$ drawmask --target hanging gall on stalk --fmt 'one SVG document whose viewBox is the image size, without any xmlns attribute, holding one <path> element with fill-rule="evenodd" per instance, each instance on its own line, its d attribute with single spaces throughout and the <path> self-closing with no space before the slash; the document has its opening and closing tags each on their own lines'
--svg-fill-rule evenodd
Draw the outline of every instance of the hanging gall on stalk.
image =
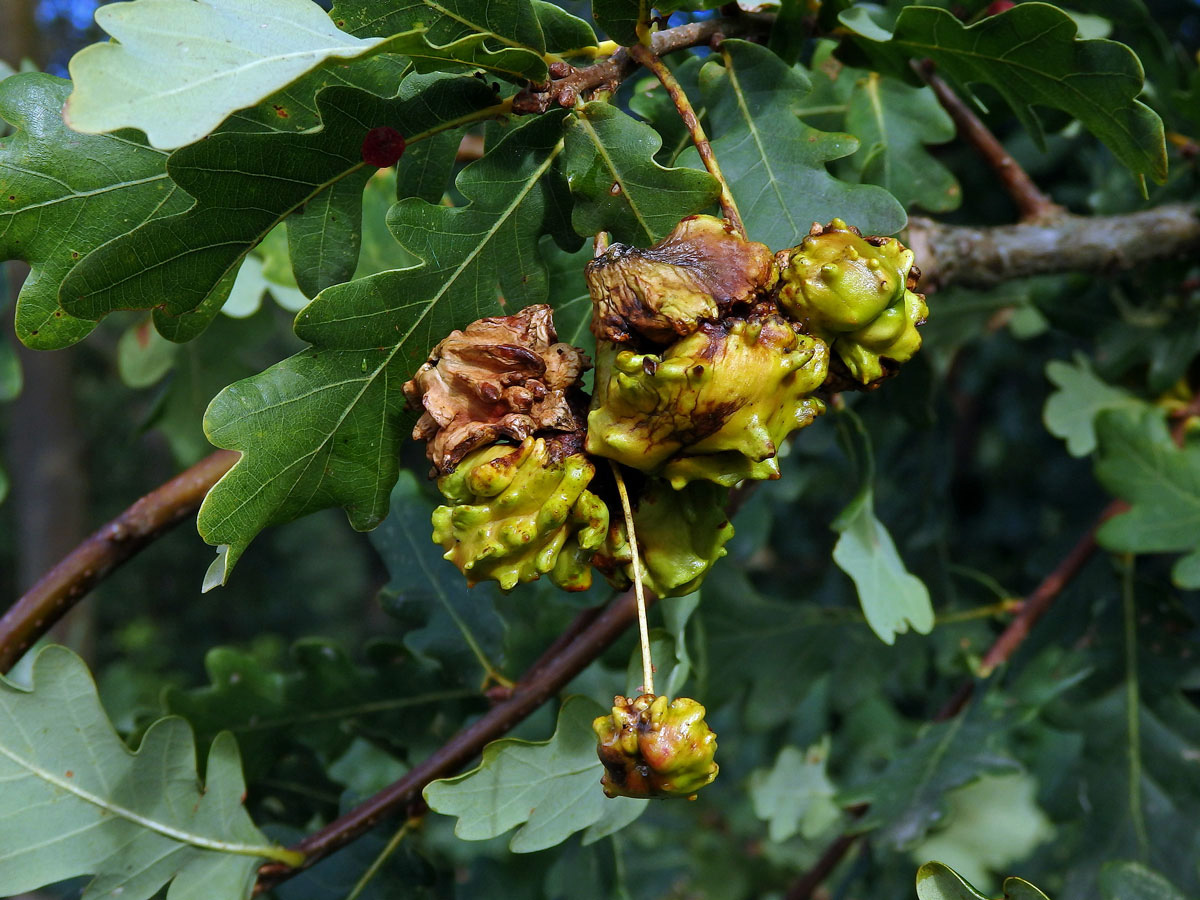
<svg viewBox="0 0 1200 900">
<path fill-rule="evenodd" d="M 704 721 L 705 708 L 693 699 L 679 698 L 669 702 L 668 697 L 645 694 L 633 699 L 615 696 L 611 715 L 598 717 L 592 724 L 598 739 L 598 753 L 606 771 L 601 782 L 607 797 L 662 798 L 695 798 L 696 791 L 714 781 L 719 770 L 714 760 L 717 747 L 716 736 Z"/>
</svg>

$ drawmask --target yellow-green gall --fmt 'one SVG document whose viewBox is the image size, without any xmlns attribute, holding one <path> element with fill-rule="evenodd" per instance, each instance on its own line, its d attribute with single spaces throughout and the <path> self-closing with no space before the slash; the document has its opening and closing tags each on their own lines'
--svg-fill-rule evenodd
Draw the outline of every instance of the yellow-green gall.
<svg viewBox="0 0 1200 900">
<path fill-rule="evenodd" d="M 698 481 L 677 492 L 659 480 L 648 480 L 633 512 L 644 585 L 660 597 L 681 596 L 697 589 L 714 563 L 726 554 L 725 545 L 735 533 L 724 508 L 728 491 L 714 484 Z M 612 516 L 607 543 L 593 560 L 614 586 L 625 587 L 633 581 L 632 554 L 623 517 Z"/>
<path fill-rule="evenodd" d="M 917 330 L 929 313 L 923 297 L 914 290 L 919 272 L 914 266 L 914 254 L 893 237 L 867 237 L 838 218 L 826 226 L 814 225 L 811 233 L 798 246 L 779 255 L 782 272 L 776 299 L 781 309 L 807 331 L 827 341 L 848 370 L 852 379 L 864 385 L 878 380 L 914 355 L 922 342 Z"/>
<path fill-rule="evenodd" d="M 640 798 L 694 798 L 696 791 L 716 779 L 719 769 L 714 760 L 717 747 L 716 736 L 704 722 L 705 708 L 694 700 L 682 697 L 668 702 L 668 697 L 645 694 L 634 699 L 615 696 L 611 714 L 594 719 L 593 727 L 598 739 L 598 755 L 605 768 L 602 784 L 606 795 Z"/>
<path fill-rule="evenodd" d="M 829 358 L 828 348 L 820 339 L 798 333 L 786 319 L 763 303 L 744 318 L 726 318 L 714 323 L 702 323 L 697 330 L 659 354 L 640 354 L 605 343 L 599 346 L 593 403 L 588 418 L 586 451 L 645 472 L 662 472 L 678 488 L 698 477 L 729 486 L 745 478 L 778 478 L 775 456 L 787 434 L 810 423 L 825 407 L 813 393 L 825 379 Z"/>
<path fill-rule="evenodd" d="M 547 574 L 554 583 L 568 590 L 586 590 L 591 584 L 590 554 L 603 545 L 610 525 L 607 505 L 587 489 L 596 469 L 566 436 L 552 440 L 528 438 L 518 447 L 495 444 L 469 454 L 453 472 L 438 479 L 439 489 L 451 505 L 438 506 L 433 513 L 433 540 L 446 550 L 445 556 L 465 574 L 469 584 L 494 579 L 505 590 Z"/>
</svg>

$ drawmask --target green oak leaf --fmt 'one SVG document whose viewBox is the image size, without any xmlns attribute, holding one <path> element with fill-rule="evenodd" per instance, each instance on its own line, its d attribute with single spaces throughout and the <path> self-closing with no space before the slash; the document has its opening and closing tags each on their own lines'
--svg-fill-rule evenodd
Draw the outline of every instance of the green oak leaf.
<svg viewBox="0 0 1200 900">
<path fill-rule="evenodd" d="M 573 252 L 564 251 L 548 237 L 543 237 L 540 248 L 548 268 L 550 302 L 554 308 L 554 322 L 559 341 L 581 348 L 592 359 L 596 359 L 595 338 L 591 331 L 592 301 L 584 275 L 584 267 L 592 257 L 592 248 L 588 244 Z M 585 385 L 590 385 L 592 374 L 591 370 L 584 373 Z"/>
<path fill-rule="evenodd" d="M 387 213 L 397 200 L 398 172 L 394 170 L 380 170 L 369 182 L 363 196 L 363 217 L 362 244 L 354 277 L 361 278 L 384 271 L 410 267 L 418 264 L 420 260 L 399 245 L 387 225 Z M 422 197 L 430 203 L 439 203 L 444 193 L 445 184 L 436 198 Z M 291 272 L 290 265 L 280 265 L 281 272 Z M 437 135 L 428 143 L 434 143 L 441 135 Z"/>
<path fill-rule="evenodd" d="M 242 450 L 242 458 L 207 495 L 199 515 L 199 530 L 209 543 L 228 547 L 213 571 L 210 582 L 222 582 L 248 543 L 261 529 L 327 506 L 345 506 L 352 525 L 361 531 L 377 526 L 387 513 L 390 493 L 399 473 L 399 449 L 413 422 L 400 388 L 444 336 L 480 317 L 502 313 L 501 293 L 509 311 L 547 299 L 547 272 L 536 251 L 541 233 L 561 227 L 567 187 L 554 166 L 562 150 L 562 111 L 531 119 L 511 131 L 482 158 L 461 171 L 456 186 L 471 204 L 451 209 L 410 197 L 393 207 L 388 223 L 401 245 L 425 261 L 421 266 L 391 271 L 326 289 L 297 317 L 296 334 L 314 346 L 253 377 L 230 386 L 213 400 L 205 417 L 205 430 L 214 445 Z"/>
<path fill-rule="evenodd" d="M 407 149 L 395 170 L 396 176 L 392 198 L 417 197 L 432 203 L 440 202 L 449 186 L 456 163 L 456 156 L 466 129 L 452 129 L 435 135 Z"/>
<path fill-rule="evenodd" d="M 978 891 L 947 865 L 937 862 L 930 862 L 921 866 L 916 877 L 916 889 L 918 900 L 989 900 L 986 896 Z M 1005 900 L 1050 900 L 1044 893 L 1025 880 L 1015 877 L 1005 878 L 1003 887 Z"/>
<path fill-rule="evenodd" d="M 1114 861 L 1105 864 L 1101 870 L 1099 878 L 1100 889 L 1103 900 L 1186 900 L 1185 895 L 1159 873 L 1140 863 L 1129 861 Z"/>
<path fill-rule="evenodd" d="M 850 185 L 835 178 L 824 168 L 827 162 L 853 154 L 859 142 L 850 135 L 819 132 L 801 122 L 795 114 L 795 104 L 810 88 L 806 78 L 767 49 L 744 41 L 728 40 L 721 45 L 720 57 L 701 69 L 700 82 L 714 140 L 711 144 L 734 193 L 750 239 L 763 242 L 775 250 L 797 245 L 813 224 L 839 217 L 868 233 L 892 234 L 904 226 L 906 218 L 903 208 L 888 192 L 874 185 Z M 698 155 L 691 149 L 680 159 L 698 169 Z"/>
<path fill-rule="evenodd" d="M 852 78 L 853 89 L 848 99 L 845 128 L 862 142 L 859 150 L 847 159 L 847 167 L 860 181 L 881 186 L 906 207 L 917 205 L 930 212 L 945 212 L 957 208 L 961 201 L 961 190 L 953 173 L 926 151 L 924 145 L 944 143 L 953 139 L 956 132 L 953 122 L 928 87 L 915 88 L 874 72 L 846 71 L 840 76 Z"/>
<path fill-rule="evenodd" d="M 290 260 L 294 276 L 301 291 L 310 298 L 326 287 L 347 281 L 353 276 L 358 263 L 362 231 L 362 208 L 364 183 L 358 178 L 342 178 L 287 217 L 287 229 Z"/>
<path fill-rule="evenodd" d="M 150 221 L 112 241 L 73 270 L 60 291 L 63 304 L 72 314 L 98 319 L 117 309 L 160 307 L 167 316 L 180 316 L 200 307 L 226 278 L 231 279 L 242 259 L 280 221 L 342 181 L 354 186 L 341 195 L 342 215 L 352 218 L 357 229 L 362 188 L 375 169 L 363 161 L 361 147 L 367 132 L 383 122 L 415 139 L 491 113 L 496 101 L 491 89 L 474 78 L 414 75 L 405 80 L 398 97 L 390 101 L 356 89 L 332 86 L 317 95 L 324 128 L 308 134 L 222 133 L 172 154 L 167 167 L 173 181 L 197 199 L 192 207 L 179 215 Z"/>
<path fill-rule="evenodd" d="M 201 785 L 191 728 L 181 718 L 160 719 L 148 729 L 136 754 L 123 744 L 101 705 L 94 683 L 83 661 L 65 648 L 52 646 L 40 651 L 33 664 L 31 690 L 23 690 L 0 678 L 0 808 L 5 811 L 0 820 L 0 893 L 11 896 L 80 875 L 94 875 L 83 897 L 120 896 L 129 900 L 146 900 L 170 881 L 172 898 L 249 898 L 261 860 L 298 861 L 298 855 L 272 845 L 251 821 L 243 805 L 245 787 L 236 742 L 227 732 L 216 737 L 208 754 L 207 777 Z"/>
<path fill-rule="evenodd" d="M 1191 589 L 1200 587 L 1200 444 L 1190 440 L 1181 449 L 1173 441 L 1160 411 L 1148 405 L 1133 409 L 1102 410 L 1096 418 L 1097 454 L 1095 464 L 1096 477 L 1108 491 L 1129 503 L 1132 508 L 1106 521 L 1096 533 L 1097 541 L 1107 549 L 1125 553 L 1189 552 L 1173 567 L 1173 578 L 1179 586 Z"/>
<path fill-rule="evenodd" d="M 640 41 L 639 28 L 646 29 L 649 24 L 653 4 L 645 0 L 595 0 L 592 4 L 592 12 L 597 24 L 611 39 L 624 46 L 630 46 Z"/>
<path fill-rule="evenodd" d="M 783 747 L 772 767 L 756 769 L 751 773 L 749 791 L 755 814 L 758 818 L 767 822 L 770 841 L 780 843 L 798 834 L 809 840 L 819 837 L 841 817 L 841 811 L 833 800 L 836 790 L 827 773 L 830 742 L 827 735 L 821 742 L 805 750 L 792 746 Z"/>
<path fill-rule="evenodd" d="M 598 46 L 596 35 L 592 27 L 587 21 L 571 14 L 557 5 L 546 0 L 532 0 L 533 9 L 544 34 L 546 49 L 552 52 L 570 55 L 574 51 L 584 50 Z"/>
<path fill-rule="evenodd" d="M 990 872 L 1005 871 L 1010 866 L 1028 857 L 1036 848 L 1055 834 L 1055 828 L 1037 803 L 1038 780 L 1028 773 L 1016 772 L 999 775 L 985 775 L 966 785 L 948 792 L 946 798 L 947 813 L 934 831 L 909 853 L 918 862 L 932 858 L 950 860 L 961 874 L 980 883 L 988 881 Z"/>
<path fill-rule="evenodd" d="M 504 623 L 494 608 L 499 590 L 487 582 L 469 589 L 458 568 L 443 558 L 443 550 L 431 540 L 433 504 L 422 494 L 413 473 L 402 471 L 391 496 L 391 513 L 369 537 L 392 575 L 381 597 L 384 609 L 407 626 L 403 644 L 420 658 L 432 660 L 452 679 L 476 686 L 499 671 L 494 661 L 501 658 Z"/>
<path fill-rule="evenodd" d="M 486 746 L 480 766 L 457 777 L 432 782 L 424 790 L 424 800 L 433 811 L 456 817 L 455 834 L 463 840 L 487 840 L 522 825 L 508 844 L 512 852 L 527 853 L 555 846 L 576 832 L 598 823 L 606 814 L 620 808 L 626 823 L 637 817 L 650 801 L 625 798 L 606 799 L 599 785 L 604 770 L 597 755 L 591 721 L 607 712 L 596 702 L 577 695 L 567 699 L 560 710 L 555 734 L 544 742 L 531 742 L 507 737 Z"/>
<path fill-rule="evenodd" d="M 608 102 L 594 101 L 575 110 L 566 129 L 564 165 L 574 202 L 572 222 L 579 235 L 610 231 L 615 241 L 646 247 L 666 236 L 682 217 L 702 211 L 716 200 L 720 186 L 710 174 L 685 168 L 664 169 L 653 159 L 662 144 L 659 135 L 648 125 L 635 120 Z"/>
<path fill-rule="evenodd" d="M 237 736 L 251 783 L 267 776 L 280 759 L 300 744 L 331 760 L 345 752 L 358 735 L 402 753 L 404 742 L 418 735 L 434 710 L 445 710 L 457 703 L 478 705 L 478 691 L 454 686 L 392 641 L 377 641 L 367 646 L 365 664 L 356 664 L 336 642 L 307 637 L 292 645 L 287 663 L 270 667 L 253 655 L 230 647 L 214 647 L 206 653 L 204 662 L 209 684 L 195 689 L 167 688 L 162 697 L 167 712 L 186 718 L 203 741 L 225 731 Z"/>
<path fill-rule="evenodd" d="M 257 104 L 235 112 L 222 122 L 218 130 L 223 133 L 247 132 L 260 133 L 299 133 L 320 130 L 322 123 L 317 97 L 323 89 L 332 86 L 356 88 L 389 99 L 395 97 L 405 76 L 412 71 L 412 64 L 404 57 L 393 54 L 382 53 L 346 63 L 318 68 Z"/>
<path fill-rule="evenodd" d="M 1135 407 L 1144 405 L 1142 401 L 1124 390 L 1110 386 L 1095 374 L 1086 356 L 1077 353 L 1073 365 L 1059 360 L 1049 362 L 1046 367 L 1046 376 L 1057 388 L 1047 399 L 1043 412 L 1043 420 L 1048 432 L 1065 440 L 1068 452 L 1074 457 L 1088 456 L 1096 448 L 1095 418 L 1101 410 L 1122 407 Z"/>
<path fill-rule="evenodd" d="M 930 212 L 943 212 L 957 208 L 961 201 L 961 188 L 950 170 L 926 150 L 925 144 L 940 144 L 955 138 L 955 126 L 929 87 L 914 87 L 887 75 L 845 65 L 832 55 L 836 42 L 819 40 L 807 73 L 812 82 L 812 89 L 796 112 L 815 128 L 844 128 L 862 141 L 857 151 L 834 166 L 838 175 L 848 180 L 877 184 L 892 193 L 905 207 L 919 206 Z"/>
<path fill-rule="evenodd" d="M 919 633 L 926 634 L 933 629 L 934 617 L 928 589 L 920 579 L 908 572 L 887 529 L 874 514 L 872 489 L 869 482 L 840 514 L 831 526 L 840 536 L 833 550 L 833 561 L 853 579 L 868 625 L 887 644 L 894 643 L 896 634 L 906 632 L 910 626 Z"/>
<path fill-rule="evenodd" d="M 528 0 L 404 0 L 382 5 L 371 0 L 340 0 L 329 14 L 340 29 L 362 38 L 386 38 L 418 27 L 425 30 L 425 49 L 406 47 L 403 51 L 420 71 L 478 69 L 516 81 L 543 81 L 547 75 L 546 40 L 538 13 Z"/>
<path fill-rule="evenodd" d="M 63 113 L 72 129 L 93 135 L 130 127 L 142 130 L 152 146 L 168 150 L 190 144 L 211 132 L 234 111 L 252 106 L 331 59 L 347 60 L 378 52 L 404 53 L 425 48 L 423 28 L 392 35 L 387 40 L 358 38 L 337 29 L 318 5 L 308 0 L 136 0 L 105 5 L 96 11 L 96 21 L 114 40 L 85 47 L 68 64 L 75 86 Z"/>
<path fill-rule="evenodd" d="M 0 83 L 0 116 L 15 126 L 17 131 L 0 141 L 0 253 L 6 259 L 23 259 L 33 267 L 17 300 L 15 331 L 23 343 L 38 349 L 61 348 L 83 339 L 96 323 L 69 315 L 58 305 L 59 286 L 73 267 L 95 249 L 146 222 L 175 214 L 186 208 L 190 200 L 166 175 L 167 154 L 143 145 L 129 133 L 100 136 L 79 135 L 64 126 L 60 111 L 70 89 L 70 82 L 47 74 L 31 73 L 11 76 Z"/>
<path fill-rule="evenodd" d="M 657 78 L 652 75 L 633 81 L 632 92 L 628 101 L 629 109 L 652 127 L 662 140 L 662 147 L 656 154 L 656 159 L 663 165 L 672 165 L 684 150 L 693 146 L 689 132 L 670 97 Z M 672 60 L 672 73 L 689 98 L 694 98 L 698 103 L 701 97 L 698 80 L 699 73 L 705 61 L 702 57 L 688 53 L 681 61 L 677 55 Z M 706 111 L 699 105 L 695 112 L 703 121 Z"/>
<path fill-rule="evenodd" d="M 840 804 L 870 803 L 870 810 L 852 826 L 855 832 L 872 831 L 874 839 L 891 848 L 904 851 L 920 843 L 934 824 L 942 818 L 947 793 L 981 777 L 1018 771 L 1020 765 L 1005 751 L 1006 724 L 993 719 L 982 703 L 976 702 L 968 711 L 951 720 L 927 725 L 918 739 L 897 753 L 882 772 L 865 783 L 842 792 L 838 798 Z"/>
<path fill-rule="evenodd" d="M 1061 110 L 1076 118 L 1111 149 L 1116 158 L 1138 176 L 1148 175 L 1161 184 L 1166 179 L 1167 161 L 1163 123 L 1156 113 L 1136 98 L 1143 88 L 1143 68 L 1137 56 L 1125 45 L 1105 39 L 1079 40 L 1076 22 L 1064 11 L 1046 3 L 1026 2 L 967 27 L 948 10 L 925 6 L 903 8 L 890 35 L 876 24 L 864 25 L 864 17 L 842 15 L 842 22 L 866 40 L 884 43 L 877 49 L 891 56 L 898 71 L 907 71 L 909 58 L 934 60 L 940 72 L 961 84 L 986 83 L 1006 100 L 1040 147 L 1044 145 L 1043 127 L 1034 107 L 1043 106 Z"/>
</svg>

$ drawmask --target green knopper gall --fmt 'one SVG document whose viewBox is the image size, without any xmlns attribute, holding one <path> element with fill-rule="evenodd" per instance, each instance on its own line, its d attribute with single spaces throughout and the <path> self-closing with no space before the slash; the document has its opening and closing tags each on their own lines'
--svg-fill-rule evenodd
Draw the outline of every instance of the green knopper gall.
<svg viewBox="0 0 1200 900">
<path fill-rule="evenodd" d="M 855 382 L 866 386 L 893 372 L 897 365 L 910 359 L 922 343 L 917 327 L 923 324 L 929 312 L 922 295 L 914 291 L 920 272 L 913 266 L 914 254 L 893 237 L 866 237 L 840 219 L 833 219 L 828 226 L 814 225 L 809 235 L 797 247 L 779 254 L 781 277 L 777 293 L 778 306 L 806 331 L 828 342 Z"/>
<path fill-rule="evenodd" d="M 714 563 L 726 554 L 725 545 L 735 533 L 725 511 L 728 490 L 711 483 L 696 482 L 677 492 L 660 480 L 650 479 L 645 484 L 633 513 L 635 531 L 638 539 L 644 586 L 660 597 L 682 596 L 697 589 Z M 624 588 L 633 582 L 632 555 L 623 516 L 611 516 L 607 543 L 592 559 L 615 587 Z"/>
<path fill-rule="evenodd" d="M 800 333 L 769 304 L 759 304 L 746 316 L 701 323 L 697 330 L 659 354 L 633 352 L 608 343 L 599 344 L 593 404 L 588 419 L 586 451 L 645 472 L 662 472 L 677 489 L 697 477 L 728 486 L 744 479 L 778 478 L 776 453 L 789 433 L 808 424 L 825 409 L 822 401 L 812 395 L 827 376 L 829 348 L 821 340 Z"/>
<path fill-rule="evenodd" d="M 598 739 L 598 755 L 606 770 L 601 782 L 607 797 L 662 798 L 694 798 L 697 791 L 715 779 L 719 769 L 714 760 L 717 747 L 716 736 L 704 722 L 705 708 L 694 700 L 682 697 L 668 702 L 668 697 L 645 694 L 634 699 L 615 696 L 611 714 L 594 719 L 593 727 Z"/>
<path fill-rule="evenodd" d="M 512 316 L 482 318 L 443 339 L 403 389 L 411 407 L 423 411 L 413 431 L 413 438 L 427 441 L 426 452 L 438 473 L 445 475 L 471 450 L 504 438 L 520 441 L 539 432 L 573 432 L 582 429 L 581 410 L 586 401 L 579 388 L 581 374 L 590 366 L 586 354 L 573 346 L 558 342 L 549 305 L 533 305 Z"/>
<path fill-rule="evenodd" d="M 700 321 L 716 319 L 732 305 L 749 302 L 775 285 L 779 274 L 772 253 L 764 244 L 745 240 L 726 221 L 710 216 L 692 216 L 682 219 L 668 237 L 646 250 L 616 243 L 584 268 L 594 306 L 592 330 L 600 340 L 624 343 L 639 337 L 664 345 L 692 332 Z"/>
<path fill-rule="evenodd" d="M 586 489 L 595 473 L 594 465 L 579 451 L 577 435 L 548 439 L 528 438 L 518 447 L 496 444 L 472 452 L 452 472 L 439 478 L 438 487 L 450 504 L 437 507 L 433 514 L 433 540 L 446 550 L 445 558 L 456 564 L 471 585 L 484 580 L 496 580 L 505 591 L 545 575 L 565 590 L 586 590 L 591 584 L 590 558 L 605 542 L 609 525 L 609 510 L 602 500 Z"/>
</svg>

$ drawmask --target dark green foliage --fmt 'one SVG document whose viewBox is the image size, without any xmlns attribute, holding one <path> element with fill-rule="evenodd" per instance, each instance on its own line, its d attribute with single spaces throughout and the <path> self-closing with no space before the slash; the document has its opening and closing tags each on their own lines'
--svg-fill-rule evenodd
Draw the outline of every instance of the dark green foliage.
<svg viewBox="0 0 1200 900">
<path fill-rule="evenodd" d="M 580 346 L 596 361 L 585 267 L 594 234 L 647 248 L 691 213 L 717 213 L 718 184 L 698 158 L 674 104 L 643 71 L 600 86 L 563 108 L 545 83 L 607 58 L 652 24 L 641 0 L 340 0 L 327 21 L 345 32 L 280 90 L 269 78 L 204 97 L 208 135 L 172 151 L 152 149 L 139 131 L 84 135 L 67 129 L 60 114 L 71 84 L 41 73 L 0 82 L 0 252 L 33 267 L 12 313 L 16 336 L 33 348 L 62 347 L 92 335 L 70 358 L 79 424 L 87 433 L 91 529 L 217 444 L 243 454 L 199 517 L 202 538 L 220 549 L 207 584 L 229 586 L 201 595 L 210 548 L 186 524 L 97 589 L 92 688 L 82 664 L 58 650 L 27 658 L 0 684 L 0 894 L 37 890 L 48 878 L 99 871 L 127 896 L 148 896 L 175 875 L 171 900 L 248 899 L 256 869 L 276 848 L 330 823 L 483 718 L 584 608 L 608 602 L 599 578 L 588 592 L 566 595 L 546 583 L 471 587 L 431 538 L 435 493 L 401 387 L 452 328 L 549 302 L 560 340 Z M 782 478 L 734 492 L 736 530 L 698 592 L 662 601 L 649 615 L 660 692 L 703 704 L 721 775 L 689 804 L 604 799 L 590 723 L 643 678 L 632 635 L 593 650 L 596 659 L 500 742 L 458 759 L 423 795 L 350 845 L 270 892 L 280 900 L 363 897 L 749 900 L 785 896 L 840 835 L 855 836 L 820 890 L 830 896 L 919 900 L 1179 900 L 1200 895 L 1200 466 L 1193 424 L 1200 358 L 1200 290 L 1194 244 L 1131 269 L 1069 265 L 987 290 L 929 289 L 922 347 L 899 373 L 867 392 L 825 396 L 829 408 L 776 459 Z M 785 1 L 775 21 L 743 16 L 718 47 L 682 47 L 666 57 L 711 139 L 750 238 L 775 252 L 837 216 L 866 234 L 895 234 L 913 214 L 985 229 L 1013 224 L 1012 200 L 915 74 L 928 58 L 1051 198 L 1081 217 L 1196 202 L 1200 19 L 1194 4 Z M 1028 597 L 1117 498 L 1128 504 L 1095 531 L 1097 546 L 997 668 L 979 664 Z M 14 596 L 28 458 L 0 460 L 0 584 Z M 187 10 L 234 35 L 258 34 L 260 14 L 313 16 L 310 0 L 205 0 Z M 38 414 L 9 415 L 35 365 L 0 340 L 0 447 L 42 427 Z M 394 168 L 363 162 L 363 138 L 386 125 L 409 146 Z M 114 776 L 86 797 L 62 748 L 103 754 L 94 771 Z M 182 822 L 227 824 L 226 844 L 164 833 Z M 169 133 L 196 132 L 198 107 L 156 107 Z M 90 821 L 121 820 L 114 846 L 83 845 Z M 127 95 L 114 73 L 86 76 L 113 107 Z M 289 29 L 266 30 L 258 54 L 278 62 Z M 617 510 L 611 473 L 599 470 L 588 488 Z M 700 0 L 657 7 L 660 14 L 717 7 Z M 657 516 L 659 533 L 687 536 L 671 513 Z M 626 470 L 635 498 L 647 496 L 641 474 Z"/>
</svg>

